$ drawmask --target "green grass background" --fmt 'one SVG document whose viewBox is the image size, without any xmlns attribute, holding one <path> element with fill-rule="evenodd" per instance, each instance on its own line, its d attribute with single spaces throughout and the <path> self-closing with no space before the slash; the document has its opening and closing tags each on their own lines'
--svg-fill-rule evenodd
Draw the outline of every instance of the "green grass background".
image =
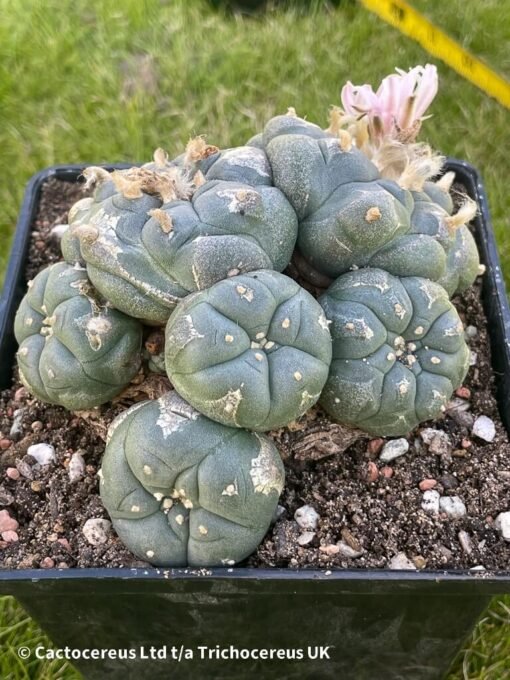
<svg viewBox="0 0 510 680">
<path fill-rule="evenodd" d="M 295 2 L 253 17 L 223 13 L 204 0 L 27 0 L 0 0 L 0 282 L 5 268 L 15 221 L 26 181 L 35 172 L 51 164 L 139 161 L 149 158 L 154 147 L 161 146 L 176 155 L 190 136 L 205 133 L 209 142 L 222 146 L 240 144 L 262 127 L 265 120 L 291 106 L 313 121 L 325 124 L 329 105 L 339 103 L 339 89 L 345 80 L 376 83 L 396 66 L 407 68 L 418 63 L 437 62 L 441 88 L 421 137 L 444 153 L 469 160 L 483 173 L 506 278 L 510 281 L 508 158 L 510 143 L 508 111 L 441 63 L 434 60 L 419 46 L 354 3 L 343 0 L 336 8 L 317 0 Z M 412 4 L 510 80 L 510 0 L 414 0 Z M 510 598 L 496 600 L 477 628 L 449 680 L 503 680 L 510 677 Z M 9 597 L 0 599 L 0 675 L 2 679 L 40 678 L 45 680 L 80 677 L 67 664 L 19 661 L 14 649 L 22 643 L 32 647 L 44 637 L 39 629 Z"/>
</svg>

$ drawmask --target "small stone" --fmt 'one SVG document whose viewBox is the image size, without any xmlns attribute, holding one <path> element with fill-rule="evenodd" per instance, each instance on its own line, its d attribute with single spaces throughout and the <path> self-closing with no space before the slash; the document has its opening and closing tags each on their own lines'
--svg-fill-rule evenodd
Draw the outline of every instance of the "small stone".
<svg viewBox="0 0 510 680">
<path fill-rule="evenodd" d="M 424 511 L 429 514 L 439 514 L 439 507 L 440 495 L 437 491 L 433 490 L 428 490 L 423 493 L 422 499 L 421 506 Z"/>
<path fill-rule="evenodd" d="M 12 424 L 10 430 L 10 437 L 15 441 L 21 437 L 22 433 L 22 421 L 24 413 L 24 409 L 18 409 L 14 411 L 14 416 Z"/>
<path fill-rule="evenodd" d="M 102 518 L 93 518 L 86 521 L 82 529 L 82 532 L 89 544 L 95 546 L 103 544 L 107 542 L 109 533 L 112 525 L 110 521 Z"/>
<path fill-rule="evenodd" d="M 380 458 L 381 462 L 389 462 L 404 455 L 409 449 L 409 445 L 408 441 L 404 438 L 400 438 L 389 441 L 383 446 Z"/>
<path fill-rule="evenodd" d="M 65 569 L 69 568 L 69 565 L 65 562 L 60 562 L 57 564 L 57 568 L 60 569 Z"/>
<path fill-rule="evenodd" d="M 326 544 L 328 545 L 323 545 L 319 547 L 320 552 L 321 552 L 329 556 L 333 556 L 339 553 L 341 548 L 337 545 L 333 544 Z"/>
<path fill-rule="evenodd" d="M 502 536 L 505 541 L 510 541 L 510 511 L 499 513 L 495 520 L 495 526 Z"/>
<path fill-rule="evenodd" d="M 471 351 L 470 354 L 470 358 L 469 363 L 470 367 L 474 366 L 477 364 L 478 360 L 478 353 L 474 351 Z"/>
<path fill-rule="evenodd" d="M 377 465 L 372 461 L 370 461 L 367 466 L 367 470 L 366 473 L 365 478 L 368 483 L 373 483 L 378 479 L 379 475 L 379 471 Z"/>
<path fill-rule="evenodd" d="M 19 388 L 15 391 L 14 397 L 14 401 L 16 402 L 20 402 L 20 401 L 28 396 L 27 390 L 23 386 Z"/>
<path fill-rule="evenodd" d="M 33 479 L 33 474 L 31 466 L 24 460 L 20 459 L 16 459 L 16 465 L 17 469 L 22 476 L 27 479 Z"/>
<path fill-rule="evenodd" d="M 446 432 L 432 428 L 423 429 L 420 434 L 421 438 L 428 447 L 429 452 L 438 455 L 448 455 L 452 452 L 453 446 L 450 437 Z"/>
<path fill-rule="evenodd" d="M 299 545 L 303 546 L 307 545 L 311 543 L 315 537 L 315 532 L 309 531 L 304 531 L 297 539 L 297 541 Z"/>
<path fill-rule="evenodd" d="M 341 531 L 342 538 L 351 548 L 357 552 L 363 552 L 363 549 L 361 545 L 354 535 L 350 531 L 346 526 Z"/>
<path fill-rule="evenodd" d="M 60 241 L 63 235 L 67 230 L 70 226 L 66 224 L 56 224 L 51 228 L 50 233 L 50 237 L 57 241 Z"/>
<path fill-rule="evenodd" d="M 6 450 L 11 447 L 12 443 L 12 441 L 4 438 L 5 439 L 0 439 L 0 450 Z"/>
<path fill-rule="evenodd" d="M 358 550 L 355 549 L 345 541 L 339 541 L 337 544 L 340 553 L 342 557 L 353 559 L 360 557 L 364 552 L 362 549 Z"/>
<path fill-rule="evenodd" d="M 40 432 L 43 428 L 43 423 L 40 421 L 35 421 L 31 424 L 31 428 L 33 432 Z"/>
<path fill-rule="evenodd" d="M 30 487 L 33 492 L 38 493 L 42 490 L 43 486 L 42 482 L 39 480 L 35 480 L 31 482 Z"/>
<path fill-rule="evenodd" d="M 470 403 L 464 399 L 458 398 L 458 397 L 452 399 L 447 403 L 446 408 L 447 413 L 451 414 L 456 411 L 468 411 L 471 407 Z"/>
<path fill-rule="evenodd" d="M 8 490 L 3 487 L 0 487 L 0 505 L 5 506 L 11 505 L 14 501 L 14 497 Z"/>
<path fill-rule="evenodd" d="M 286 513 L 287 512 L 285 507 L 281 505 L 277 505 L 277 508 L 276 508 L 272 518 L 271 523 L 273 525 L 281 519 Z M 225 494 L 228 495 L 230 494 Z"/>
<path fill-rule="evenodd" d="M 471 447 L 472 446 L 472 442 L 468 438 L 464 438 L 461 442 L 461 446 L 463 449 L 467 449 Z"/>
<path fill-rule="evenodd" d="M 463 399 L 469 400 L 471 396 L 471 392 L 468 387 L 462 386 L 455 391 L 456 396 Z"/>
<path fill-rule="evenodd" d="M 444 559 L 444 561 L 449 562 L 451 559 L 453 555 L 452 551 L 445 546 L 441 544 L 437 545 L 438 552 L 440 552 Z"/>
<path fill-rule="evenodd" d="M 44 569 L 49 569 L 54 568 L 55 564 L 54 560 L 49 557 L 45 557 L 40 563 L 40 567 Z"/>
<path fill-rule="evenodd" d="M 376 438 L 369 441 L 367 446 L 367 450 L 370 455 L 377 456 L 380 452 L 384 444 L 384 439 L 380 438 Z"/>
<path fill-rule="evenodd" d="M 454 519 L 459 519 L 464 516 L 465 516 L 467 512 L 465 504 L 459 496 L 442 496 L 439 501 L 439 505 L 440 511 L 448 515 L 449 518 Z"/>
<path fill-rule="evenodd" d="M 464 428 L 468 431 L 470 431 L 473 425 L 475 419 L 473 415 L 470 411 L 466 410 L 453 410 L 447 414 L 460 426 Z"/>
<path fill-rule="evenodd" d="M 48 465 L 52 463 L 56 460 L 55 450 L 53 446 L 46 443 L 41 443 L 30 446 L 27 450 L 27 454 L 31 456 L 35 459 L 37 463 L 43 466 Z"/>
<path fill-rule="evenodd" d="M 473 547 L 470 535 L 466 531 L 462 530 L 458 533 L 459 542 L 463 551 L 468 555 L 472 553 Z"/>
<path fill-rule="evenodd" d="M 6 510 L 0 510 L 0 533 L 12 530 L 16 530 L 19 526 L 17 520 L 10 516 L 9 512 Z"/>
<path fill-rule="evenodd" d="M 19 537 L 16 531 L 10 530 L 2 532 L 1 531 L 1 536 L 3 540 L 7 543 L 13 543 L 18 541 Z"/>
<path fill-rule="evenodd" d="M 294 517 L 297 523 L 302 529 L 309 530 L 316 530 L 320 516 L 312 506 L 308 505 L 304 505 L 296 510 Z"/>
<path fill-rule="evenodd" d="M 390 570 L 411 570 L 415 571 L 416 567 L 414 563 L 410 560 L 404 552 L 398 552 L 395 556 L 391 558 L 388 565 Z"/>
<path fill-rule="evenodd" d="M 384 466 L 381 470 L 380 472 L 381 476 L 382 476 L 387 479 L 391 478 L 393 476 L 394 472 L 393 468 L 389 466 Z"/>
<path fill-rule="evenodd" d="M 458 457 L 463 458 L 461 457 L 466 457 L 466 450 L 462 449 L 456 449 L 452 452 L 452 456 L 454 457 Z"/>
<path fill-rule="evenodd" d="M 437 480 L 430 478 L 426 478 L 419 482 L 419 489 L 423 492 L 433 489 L 437 484 Z"/>
<path fill-rule="evenodd" d="M 494 422 L 486 416 L 482 415 L 482 416 L 477 417 L 473 425 L 472 432 L 473 435 L 489 443 L 493 441 L 496 435 L 496 431 Z"/>
<path fill-rule="evenodd" d="M 449 490 L 457 488 L 459 484 L 458 478 L 451 474 L 446 474 L 442 476 L 438 480 L 445 490 Z"/>
<path fill-rule="evenodd" d="M 423 556 L 420 555 L 413 557 L 412 560 L 413 563 L 417 569 L 421 569 L 425 568 L 427 564 L 427 561 Z"/>
<path fill-rule="evenodd" d="M 84 476 L 85 468 L 85 462 L 83 456 L 78 452 L 74 452 L 71 457 L 68 468 L 68 473 L 71 484 L 80 480 Z"/>
<path fill-rule="evenodd" d="M 67 552 L 71 552 L 71 547 L 69 542 L 68 539 L 64 538 L 58 538 L 57 541 Z"/>
</svg>

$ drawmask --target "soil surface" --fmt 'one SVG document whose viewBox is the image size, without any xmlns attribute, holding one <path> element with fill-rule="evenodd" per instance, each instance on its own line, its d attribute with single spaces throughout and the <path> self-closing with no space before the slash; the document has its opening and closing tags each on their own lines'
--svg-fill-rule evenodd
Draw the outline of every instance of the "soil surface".
<svg viewBox="0 0 510 680">
<path fill-rule="evenodd" d="M 510 548 L 495 527 L 496 515 L 510 509 L 510 444 L 497 410 L 486 323 L 478 284 L 455 302 L 465 325 L 470 327 L 467 339 L 473 353 L 470 374 L 441 419 L 423 425 L 408 436 L 409 449 L 403 456 L 386 463 L 379 460 L 384 439 L 371 439 L 332 423 L 320 409 L 312 409 L 299 421 L 271 434 L 285 461 L 287 478 L 277 518 L 259 548 L 245 563 L 255 567 L 392 568 L 402 564 L 420 569 L 468 569 L 483 565 L 488 571 L 509 569 Z M 103 543 L 91 545 L 82 531 L 87 519 L 108 517 L 98 495 L 98 472 L 106 428 L 114 416 L 136 400 L 157 397 L 170 386 L 166 378 L 144 371 L 115 404 L 77 415 L 33 399 L 21 385 L 13 366 L 13 386 L 0 394 L 0 567 L 5 568 L 45 568 L 147 566 L 125 549 L 111 528 L 105 532 Z M 84 194 L 79 186 L 53 179 L 44 185 L 33 231 L 26 274 L 28 280 L 47 264 L 61 259 L 58 238 L 51 235 L 52 226 L 66 222 L 69 206 Z M 465 515 L 455 518 L 443 511 L 432 515 L 421 508 L 426 487 L 444 496 L 457 496 L 465 505 Z M 27 452 L 29 446 L 43 442 L 55 447 L 56 462 L 41 467 Z M 490 444 L 471 433 L 475 419 L 483 414 L 495 422 L 496 436 Z M 315 528 L 301 528 L 293 515 L 304 506 L 311 506 L 317 514 Z M 147 348 L 153 353 L 161 340 L 148 331 Z M 69 466 L 74 455 L 72 482 Z"/>
</svg>

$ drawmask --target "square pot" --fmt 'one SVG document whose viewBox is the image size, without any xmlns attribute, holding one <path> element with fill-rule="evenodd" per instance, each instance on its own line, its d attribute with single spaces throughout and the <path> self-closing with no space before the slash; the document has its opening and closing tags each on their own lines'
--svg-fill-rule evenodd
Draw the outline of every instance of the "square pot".
<svg viewBox="0 0 510 680">
<path fill-rule="evenodd" d="M 341 678 L 345 680 L 433 680 L 441 678 L 492 596 L 510 591 L 510 573 L 405 571 L 259 569 L 236 567 L 207 569 L 100 569 L 0 570 L 0 593 L 14 595 L 60 648 L 117 650 L 117 658 L 92 659 L 88 654 L 69 658 L 89 678 L 167 678 L 174 668 L 181 678 L 257 678 L 285 680 L 295 678 Z M 450 159 L 445 169 L 452 170 L 481 209 L 474 225 L 481 259 L 488 269 L 483 281 L 483 303 L 491 333 L 493 369 L 498 381 L 498 402 L 505 427 L 510 433 L 510 313 L 483 186 L 476 169 L 464 162 Z M 0 389 L 10 386 L 16 344 L 13 333 L 14 314 L 25 291 L 24 271 L 32 223 L 36 214 L 42 185 L 52 177 L 76 183 L 83 166 L 59 166 L 37 173 L 28 184 L 20 214 L 0 307 Z M 135 650 L 135 658 L 126 659 L 128 649 Z M 270 658 L 270 650 L 285 650 Z"/>
</svg>

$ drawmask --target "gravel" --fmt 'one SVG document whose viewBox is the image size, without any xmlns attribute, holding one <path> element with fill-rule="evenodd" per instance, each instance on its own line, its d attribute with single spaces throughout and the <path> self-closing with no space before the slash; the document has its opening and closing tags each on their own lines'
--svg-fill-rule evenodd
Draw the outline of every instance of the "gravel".
<svg viewBox="0 0 510 680">
<path fill-rule="evenodd" d="M 422 497 L 421 506 L 424 511 L 429 514 L 435 515 L 439 513 L 440 501 L 440 494 L 435 490 L 429 490 L 424 492 Z"/>
<path fill-rule="evenodd" d="M 466 515 L 467 511 L 465 504 L 459 496 L 442 496 L 439 500 L 439 507 L 440 511 L 446 514 L 449 518 L 454 519 L 459 519 L 465 515 Z"/>
<path fill-rule="evenodd" d="M 416 566 L 407 556 L 404 552 L 398 552 L 395 556 L 391 558 L 388 565 L 389 569 L 394 570 L 416 570 Z"/>
<path fill-rule="evenodd" d="M 39 443 L 28 447 L 27 454 L 34 458 L 37 463 L 41 465 L 48 465 L 54 463 L 56 460 L 55 450 L 53 446 L 45 443 Z"/>
<path fill-rule="evenodd" d="M 382 451 L 379 458 L 381 462 L 390 462 L 406 454 L 409 450 L 409 442 L 404 438 L 400 438 L 393 440 L 389 441 L 383 446 Z"/>
<path fill-rule="evenodd" d="M 510 511 L 506 511 L 501 513 L 496 517 L 495 524 L 496 529 L 498 530 L 505 541 L 510 541 Z"/>
<path fill-rule="evenodd" d="M 478 416 L 474 422 L 472 430 L 472 434 L 489 443 L 494 441 L 496 434 L 496 430 L 494 422 L 492 419 L 484 415 Z"/>
<path fill-rule="evenodd" d="M 96 546 L 104 544 L 108 541 L 108 535 L 113 524 L 108 520 L 100 518 L 93 518 L 88 520 L 87 520 L 83 527 L 82 531 L 86 539 L 90 545 Z"/>
<path fill-rule="evenodd" d="M 296 510 L 294 514 L 294 518 L 299 526 L 303 529 L 308 530 L 314 530 L 317 528 L 320 515 L 316 512 L 315 508 L 309 505 L 304 505 Z"/>
</svg>

